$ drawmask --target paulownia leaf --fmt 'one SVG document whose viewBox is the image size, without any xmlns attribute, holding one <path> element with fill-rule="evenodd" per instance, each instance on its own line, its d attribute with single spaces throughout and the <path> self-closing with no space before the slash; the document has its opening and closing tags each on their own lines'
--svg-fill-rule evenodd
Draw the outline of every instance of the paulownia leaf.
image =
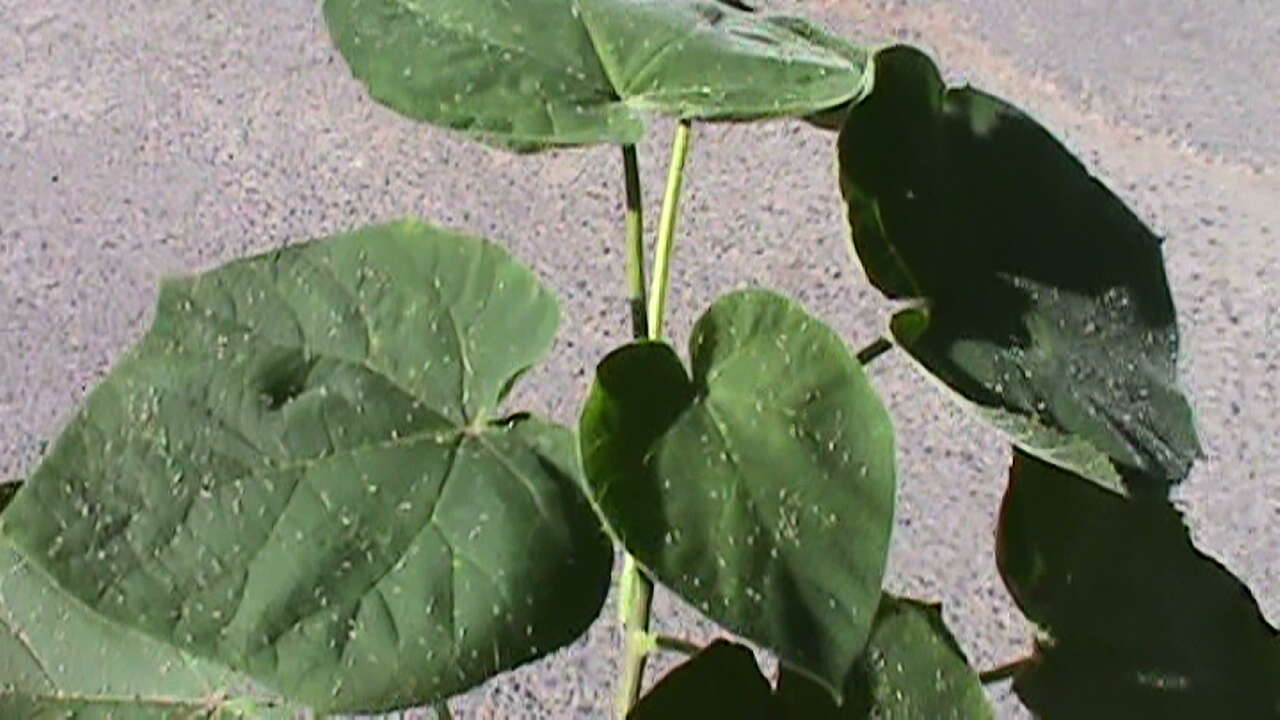
<svg viewBox="0 0 1280 720">
<path fill-rule="evenodd" d="M 798 18 L 757 15 L 726 3 L 707 0 L 435 0 L 325 0 L 324 13 L 335 44 L 374 99 L 411 118 L 471 133 L 491 142 L 521 150 L 599 143 L 634 143 L 644 131 L 643 110 L 707 120 L 737 120 L 806 115 L 844 104 L 858 95 L 864 84 L 866 52 Z"/>
<path fill-rule="evenodd" d="M 1043 718 L 1280 718 L 1280 636 L 1267 624 L 1248 588 L 1219 563 L 1196 550 L 1177 510 L 1156 496 L 1121 498 L 1079 481 L 1076 475 L 1017 451 L 1000 515 L 997 552 L 999 570 L 1020 609 L 1048 633 L 1049 640 L 1039 643 L 1036 662 L 1015 678 L 1015 690 L 1031 710 Z"/>
<path fill-rule="evenodd" d="M 1122 494 L 1121 469 L 1134 468 L 1164 487 L 1185 477 L 1200 450 L 1188 404 L 1176 382 L 1178 331 L 1158 238 L 1041 126 L 1010 104 L 967 87 L 947 89 L 931 60 L 910 47 L 893 47 L 874 56 L 874 89 L 850 110 L 839 139 L 840 174 L 856 251 L 870 280 L 890 298 L 920 298 L 920 306 L 901 311 L 892 321 L 893 336 L 922 368 L 1022 448 Z"/>
<path fill-rule="evenodd" d="M 638 342 L 613 352 L 601 364 L 581 417 L 580 440 L 590 490 L 599 509 L 623 544 L 655 577 L 724 626 L 771 649 L 840 693 L 842 678 L 866 640 L 878 601 L 892 522 L 894 481 L 892 428 L 887 414 L 856 361 L 831 330 L 787 299 L 762 291 L 742 291 L 720 298 L 696 325 L 691 339 L 692 379 L 667 344 Z"/>
<path fill-rule="evenodd" d="M 994 715 L 978 677 L 944 623 L 938 606 L 884 594 L 866 648 L 845 679 L 845 700 L 843 706 L 836 706 L 828 694 L 806 677 L 783 664 L 780 669 L 777 692 L 781 716 L 789 720 L 920 720 L 925 719 L 990 720 Z"/>
<path fill-rule="evenodd" d="M 581 490 L 572 432 L 524 414 L 498 419 L 494 411 L 513 379 L 548 350 L 557 322 L 556 302 L 528 271 L 491 243 L 406 221 L 344 234 L 235 262 L 208 273 L 163 284 L 153 327 L 92 394 L 0 521 L 20 552 L 102 616 L 254 677 L 319 710 L 381 710 L 441 699 L 574 640 L 598 614 L 607 588 L 613 553 Z"/>
<path fill-rule="evenodd" d="M 752 651 L 743 645 L 723 640 L 717 640 L 663 677 L 640 701 L 628 715 L 628 720 L 676 720 L 710 718 L 731 718 L 735 720 L 778 720 L 771 684 L 761 673 Z"/>
<path fill-rule="evenodd" d="M 85 608 L 24 559 L 5 538 L 0 538 L 0 718 L 43 718 L 170 718 L 293 717 L 293 712 L 273 707 L 270 698 L 258 702 L 242 694 L 252 686 L 250 680 L 216 663 L 198 659 L 174 647 L 112 623 Z"/>
</svg>

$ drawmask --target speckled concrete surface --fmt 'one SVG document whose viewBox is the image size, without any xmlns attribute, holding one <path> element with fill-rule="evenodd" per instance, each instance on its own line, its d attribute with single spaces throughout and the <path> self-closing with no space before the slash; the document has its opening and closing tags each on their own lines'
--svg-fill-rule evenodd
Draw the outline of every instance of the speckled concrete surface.
<svg viewBox="0 0 1280 720">
<path fill-rule="evenodd" d="M 26 474 L 87 389 L 148 325 L 158 277 L 203 269 L 238 256 L 408 213 L 491 237 L 532 266 L 563 298 L 564 322 L 554 356 L 523 382 L 512 403 L 572 419 L 596 360 L 626 337 L 620 252 L 620 162 L 608 147 L 518 159 L 415 124 L 372 104 L 332 50 L 313 0 L 77 3 L 66 0 L 0 0 L 0 478 Z M 808 3 L 808 9 L 855 38 L 908 40 L 932 49 L 949 73 L 1015 100 L 1051 127 L 1162 235 L 1184 335 L 1184 375 L 1195 404 L 1207 455 L 1179 494 L 1198 542 L 1252 586 L 1274 624 L 1280 617 L 1280 333 L 1280 183 L 1274 131 L 1276 25 L 1259 0 L 1206 10 L 1193 0 L 1160 3 L 1177 21 L 1150 21 L 1152 3 L 1072 3 L 1072 13 L 1035 11 L 1051 0 L 914 1 L 857 5 Z M 832 168 L 831 137 L 794 122 L 697 128 L 673 281 L 671 330 L 680 345 L 696 312 L 725 290 L 754 283 L 792 294 L 858 346 L 878 334 L 887 308 L 849 259 Z M 989 548 L 1008 455 L 1000 439 L 963 416 L 896 356 L 876 363 L 873 378 L 891 407 L 900 441 L 900 489 L 889 585 L 945 605 L 948 619 L 975 664 L 986 667 L 1015 657 L 1026 648 L 1026 629 L 998 580 Z M 479 688 L 453 704 L 462 718 L 590 718 L 604 715 L 616 662 L 613 624 L 602 621 L 575 647 Z M 669 126 L 658 122 L 641 154 L 650 207 L 657 207 Z M 657 604 L 663 626 L 700 637 L 711 630 L 664 595 Z M 1004 688 L 996 687 L 1002 718 L 1026 716 Z"/>
</svg>

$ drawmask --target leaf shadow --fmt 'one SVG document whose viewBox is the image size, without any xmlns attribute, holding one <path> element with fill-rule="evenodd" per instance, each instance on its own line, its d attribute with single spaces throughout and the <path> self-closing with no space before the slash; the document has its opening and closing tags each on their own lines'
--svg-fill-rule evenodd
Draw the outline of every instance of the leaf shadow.
<svg viewBox="0 0 1280 720">
<path fill-rule="evenodd" d="M 1033 661 L 1015 677 L 1014 690 L 1030 710 L 1041 718 L 1133 718 L 1280 717 L 1280 635 L 1266 622 L 1252 593 L 1228 568 L 1195 548 L 1179 511 L 1156 493 L 1138 493 L 1126 499 L 1100 489 L 1084 479 L 1016 450 L 997 531 L 997 565 L 1019 608 L 1047 634 L 1038 641 Z"/>
</svg>

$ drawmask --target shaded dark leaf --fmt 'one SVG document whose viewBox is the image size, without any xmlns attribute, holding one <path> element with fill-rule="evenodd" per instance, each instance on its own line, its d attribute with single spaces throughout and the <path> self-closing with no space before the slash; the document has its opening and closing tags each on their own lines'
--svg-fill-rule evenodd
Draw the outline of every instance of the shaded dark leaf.
<svg viewBox="0 0 1280 720">
<path fill-rule="evenodd" d="M 1043 718 L 1280 718 L 1280 639 L 1263 617 L 1249 589 L 1223 566 L 1194 548 L 1179 512 L 1158 496 L 1118 497 L 1084 482 L 1073 474 L 1021 452 L 1016 452 L 1000 515 L 997 550 L 999 568 L 1019 607 L 1050 635 L 1039 647 L 1037 662 L 1016 676 L 1015 689 L 1026 705 Z"/>
<path fill-rule="evenodd" d="M 1047 131 L 1011 104 L 968 87 L 947 89 L 932 61 L 915 49 L 899 46 L 875 54 L 873 90 L 849 111 L 839 140 L 841 181 L 856 251 L 869 278 L 888 298 L 919 299 L 918 306 L 900 312 L 892 321 L 893 336 L 921 367 L 961 399 L 964 406 L 1009 435 L 1022 448 L 1122 494 L 1129 490 L 1121 480 L 1124 469 L 1136 469 L 1160 488 L 1184 479 L 1199 451 L 1190 408 L 1176 382 L 1178 331 L 1158 238 Z"/>
<path fill-rule="evenodd" d="M 770 682 L 761 673 L 751 650 L 745 646 L 723 640 L 717 640 L 664 676 L 640 701 L 628 715 L 628 720 L 702 720 L 712 718 L 731 718 L 735 720 L 777 720 Z"/>
</svg>

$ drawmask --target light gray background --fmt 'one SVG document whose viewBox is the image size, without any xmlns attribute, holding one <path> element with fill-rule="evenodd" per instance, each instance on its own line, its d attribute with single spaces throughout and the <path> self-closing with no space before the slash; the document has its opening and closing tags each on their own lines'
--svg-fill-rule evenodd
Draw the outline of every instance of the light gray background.
<svg viewBox="0 0 1280 720">
<path fill-rule="evenodd" d="M 512 403 L 570 420 L 583 397 L 595 361 L 626 337 L 620 249 L 620 170 L 617 150 L 608 147 L 519 159 L 407 121 L 370 102 L 333 51 L 314 0 L 130 1 L 0 0 L 0 478 L 28 473 L 84 393 L 148 325 L 158 277 L 201 270 L 238 256 L 408 213 L 489 236 L 530 264 L 563 297 L 563 326 L 554 356 L 523 383 Z M 1273 624 L 1280 621 L 1280 265 L 1280 142 L 1275 131 L 1280 105 L 1280 19 L 1271 0 L 1077 0 L 950 0 L 830 4 L 813 0 L 804 8 L 850 36 L 876 42 L 902 39 L 931 49 L 949 74 L 1015 100 L 1053 129 L 1162 235 L 1184 336 L 1183 374 L 1196 408 L 1207 454 L 1179 495 L 1198 543 L 1252 586 Z M 754 283 L 792 294 L 858 346 L 879 334 L 887 308 L 849 257 L 832 167 L 832 137 L 796 123 L 697 127 L 673 281 L 671 331 L 680 346 L 697 311 L 725 290 Z M 1027 629 L 999 583 L 990 550 L 1008 452 L 998 437 L 970 421 L 896 356 L 877 361 L 872 376 L 895 416 L 900 458 L 899 506 L 889 584 L 893 589 L 944 603 L 948 620 L 975 664 L 985 667 L 1013 659 L 1027 648 Z M 575 647 L 487 685 L 453 703 L 461 718 L 601 717 L 609 704 L 617 638 L 611 623 L 601 622 Z M 659 122 L 641 153 L 650 209 L 657 206 L 670 126 Z M 700 637 L 709 631 L 663 596 L 657 607 L 669 628 Z M 1026 715 L 1003 687 L 996 687 L 1002 718 Z M 774 2 L 771 9 L 794 10 L 802 3 Z"/>
</svg>

